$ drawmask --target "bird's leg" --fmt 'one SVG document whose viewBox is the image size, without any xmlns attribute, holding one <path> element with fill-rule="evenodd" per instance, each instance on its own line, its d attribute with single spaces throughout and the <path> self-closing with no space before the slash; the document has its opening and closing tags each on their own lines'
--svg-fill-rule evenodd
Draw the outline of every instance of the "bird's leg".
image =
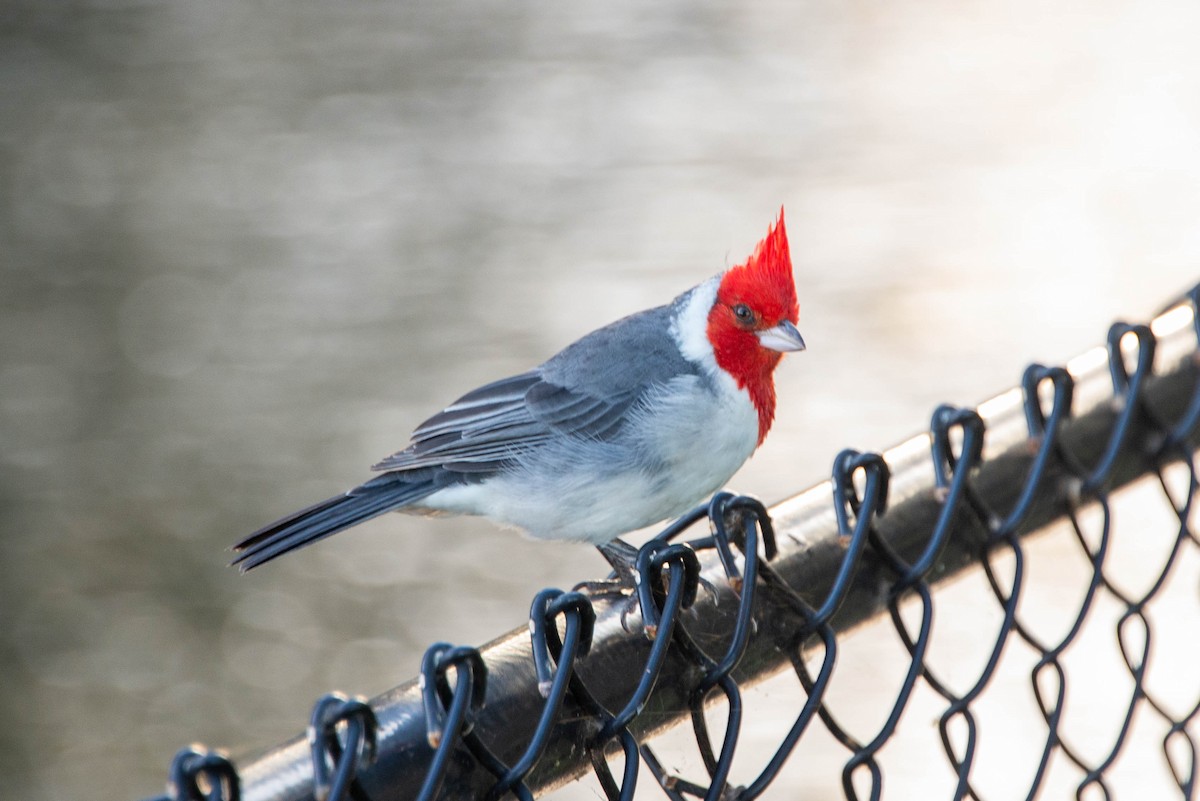
<svg viewBox="0 0 1200 801">
<path fill-rule="evenodd" d="M 596 546 L 598 550 L 613 569 L 613 576 L 604 580 L 581 582 L 574 589 L 586 591 L 590 596 L 597 598 L 623 597 L 632 594 L 636 585 L 636 561 L 639 552 L 637 548 L 619 539 Z"/>
<path fill-rule="evenodd" d="M 598 550 L 613 569 L 616 581 L 631 588 L 635 586 L 635 578 L 637 571 L 638 548 L 620 539 L 616 538 L 609 542 L 597 546 Z"/>
<path fill-rule="evenodd" d="M 619 539 L 596 546 L 601 554 L 614 570 L 612 576 L 604 580 L 583 582 L 573 587 L 577 591 L 584 591 L 591 599 L 608 599 L 618 602 L 623 602 L 621 613 L 621 624 L 626 631 L 630 631 L 626 621 L 629 614 L 638 607 L 638 597 L 635 591 L 637 571 L 636 565 L 639 549 Z"/>
</svg>

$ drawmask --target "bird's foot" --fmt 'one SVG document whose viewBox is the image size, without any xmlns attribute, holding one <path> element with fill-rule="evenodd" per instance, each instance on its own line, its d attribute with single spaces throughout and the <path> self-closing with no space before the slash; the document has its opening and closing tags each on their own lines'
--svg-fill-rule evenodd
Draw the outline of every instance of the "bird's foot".
<svg viewBox="0 0 1200 801">
<path fill-rule="evenodd" d="M 632 612 L 640 611 L 637 590 L 639 576 L 637 561 L 640 552 L 638 548 L 618 539 L 596 547 L 613 569 L 612 576 L 603 580 L 582 582 L 572 589 L 586 593 L 592 600 L 605 600 L 623 604 L 621 611 L 621 625 L 626 632 L 631 632 L 627 619 Z M 701 576 L 698 584 L 713 596 L 715 602 L 718 597 L 717 591 L 713 584 Z M 653 632 L 648 632 L 649 636 L 654 637 Z"/>
<path fill-rule="evenodd" d="M 631 632 L 627 620 L 630 613 L 638 609 L 638 597 L 636 591 L 638 573 L 636 563 L 639 552 L 637 548 L 619 539 L 609 542 L 596 547 L 613 569 L 612 575 L 607 579 L 581 582 L 572 589 L 586 593 L 592 600 L 609 600 L 615 603 L 622 603 L 621 622 L 624 631 Z"/>
</svg>

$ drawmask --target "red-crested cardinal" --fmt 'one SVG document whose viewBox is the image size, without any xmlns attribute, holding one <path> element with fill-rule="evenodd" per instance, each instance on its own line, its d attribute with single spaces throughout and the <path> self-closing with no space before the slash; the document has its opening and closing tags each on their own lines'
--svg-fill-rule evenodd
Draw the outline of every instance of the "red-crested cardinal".
<svg viewBox="0 0 1200 801">
<path fill-rule="evenodd" d="M 356 487 L 268 525 L 237 543 L 235 562 L 243 571 L 389 511 L 480 515 L 540 538 L 594 543 L 613 562 L 609 544 L 619 535 L 680 515 L 722 486 L 766 438 L 777 404 L 772 374 L 784 352 L 804 350 L 805 344 L 796 326 L 798 307 L 782 210 L 777 221 L 749 259 L 678 296 L 669 304 L 633 314 L 584 336 L 533 370 L 474 389 L 417 427 L 407 448 L 373 465 L 381 474 Z"/>
</svg>

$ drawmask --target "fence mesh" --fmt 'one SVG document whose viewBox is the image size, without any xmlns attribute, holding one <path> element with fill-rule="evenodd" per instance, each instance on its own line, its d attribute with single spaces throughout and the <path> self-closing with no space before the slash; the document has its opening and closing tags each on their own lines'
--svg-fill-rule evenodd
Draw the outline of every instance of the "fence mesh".
<svg viewBox="0 0 1200 801">
<path fill-rule="evenodd" d="M 722 493 L 642 546 L 631 599 L 545 589 L 534 598 L 529 625 L 479 649 L 438 642 L 427 651 L 417 679 L 369 702 L 332 693 L 314 705 L 307 733 L 237 767 L 224 752 L 193 745 L 176 754 L 165 799 L 400 799 L 533 797 L 591 771 L 609 799 L 629 798 L 637 786 L 653 780 L 669 798 L 752 799 L 767 793 L 801 740 L 823 730 L 845 749 L 843 763 L 804 761 L 803 772 L 838 771 L 846 798 L 881 798 L 886 787 L 885 755 L 919 693 L 935 699 L 939 752 L 920 759 L 945 763 L 950 798 L 1033 797 L 1071 784 L 1079 797 L 1111 797 L 1118 772 L 1154 772 L 1162 786 L 1184 798 L 1194 797 L 1200 680 L 1193 645 L 1200 613 L 1200 541 L 1194 528 L 1196 423 L 1200 418 L 1200 287 L 1148 325 L 1114 324 L 1104 345 L 1063 367 L 1029 366 L 1018 387 L 975 409 L 941 406 L 933 414 L 929 432 L 883 454 L 845 450 L 836 459 L 831 480 L 770 510 L 754 499 Z M 843 724 L 868 698 L 835 705 L 830 691 L 847 631 L 882 616 L 903 646 L 898 688 L 869 726 Z M 774 750 L 733 759 L 746 726 L 742 688 L 789 665 L 803 694 Z M 975 648 L 977 666 L 937 660 L 935 609 L 963 594 L 948 581 L 971 567 L 984 579 L 970 584 L 973 624 L 952 634 Z M 1005 652 L 1029 656 L 1021 680 L 1036 704 L 1036 725 L 1006 726 L 1004 709 L 987 711 L 988 694 L 1014 662 Z M 647 739 L 687 719 L 703 766 L 699 775 L 673 776 Z M 1031 534 L 1048 531 L 1056 543 L 1049 569 L 1079 577 L 1071 598 L 1036 597 Z M 1085 642 L 1099 626 L 1114 645 L 1112 665 L 1101 666 Z M 1100 703 L 1118 713 L 1108 731 L 1090 725 L 1089 708 Z M 994 765 L 1007 780 L 997 796 Z"/>
</svg>

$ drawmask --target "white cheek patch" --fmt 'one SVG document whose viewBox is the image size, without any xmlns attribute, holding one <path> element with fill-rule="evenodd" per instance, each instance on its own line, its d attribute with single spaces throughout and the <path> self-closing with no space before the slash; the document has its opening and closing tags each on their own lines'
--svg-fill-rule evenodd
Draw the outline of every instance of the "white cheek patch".
<svg viewBox="0 0 1200 801">
<path fill-rule="evenodd" d="M 721 276 L 718 275 L 693 289 L 686 297 L 678 309 L 670 326 L 670 333 L 685 358 L 694 363 L 699 365 L 708 373 L 714 373 L 717 368 L 712 346 L 707 335 L 708 316 L 715 302 Z"/>
</svg>

